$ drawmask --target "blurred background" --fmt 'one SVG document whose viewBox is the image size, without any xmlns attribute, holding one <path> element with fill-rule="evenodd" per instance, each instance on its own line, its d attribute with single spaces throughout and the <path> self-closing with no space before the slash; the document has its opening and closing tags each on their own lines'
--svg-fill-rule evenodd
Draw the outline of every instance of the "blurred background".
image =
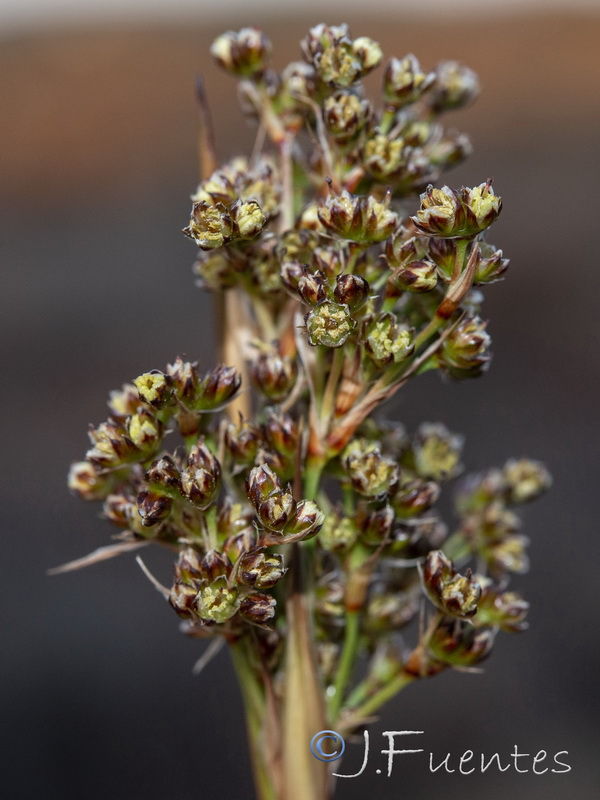
<svg viewBox="0 0 600 800">
<path fill-rule="evenodd" d="M 505 206 L 492 238 L 512 261 L 507 280 L 485 290 L 495 355 L 490 373 L 479 381 L 448 385 L 428 374 L 405 390 L 388 412 L 412 429 L 422 420 L 440 420 L 467 437 L 465 464 L 475 470 L 523 455 L 546 461 L 556 480 L 550 495 L 526 510 L 526 532 L 531 538 L 532 572 L 514 582 L 532 603 L 530 632 L 500 639 L 483 675 L 446 674 L 405 691 L 373 728 L 373 748 L 382 748 L 382 730 L 424 730 L 418 744 L 441 761 L 447 752 L 501 753 L 568 750 L 569 774 L 430 774 L 424 754 L 397 764 L 392 779 L 370 771 L 339 786 L 339 800 L 357 800 L 375 789 L 380 798 L 462 798 L 466 790 L 490 800 L 592 799 L 598 790 L 599 699 L 597 482 L 598 478 L 600 356 L 597 230 L 600 127 L 600 8 L 597 0 L 574 2 L 382 2 L 329 2 L 326 20 L 316 0 L 296 6 L 272 2 L 75 2 L 71 0 L 5 0 L 0 9 L 1 340 L 2 390 L 3 648 L 0 689 L 2 796 L 22 800 L 194 800 L 211 791 L 222 797 L 253 797 L 239 698 L 225 653 L 195 679 L 190 672 L 204 645 L 180 636 L 175 616 L 128 556 L 70 575 L 48 578 L 44 570 L 106 544 L 113 529 L 65 489 L 66 470 L 87 448 L 86 426 L 105 419 L 108 390 L 183 353 L 209 367 L 213 361 L 211 298 L 192 287 L 193 245 L 181 235 L 197 179 L 194 75 L 205 76 L 222 159 L 251 148 L 254 134 L 238 110 L 234 82 L 214 67 L 207 52 L 213 37 L 225 29 L 260 24 L 274 41 L 276 67 L 298 57 L 298 41 L 316 22 L 349 22 L 354 34 L 377 38 L 388 56 L 414 52 L 426 68 L 446 58 L 462 60 L 479 73 L 484 91 L 474 106 L 456 117 L 456 126 L 472 135 L 476 154 L 447 178 L 454 185 L 479 183 L 491 176 Z M 145 561 L 163 582 L 170 581 L 170 559 L 146 551 Z M 342 769 L 361 763 L 358 746 Z"/>
</svg>

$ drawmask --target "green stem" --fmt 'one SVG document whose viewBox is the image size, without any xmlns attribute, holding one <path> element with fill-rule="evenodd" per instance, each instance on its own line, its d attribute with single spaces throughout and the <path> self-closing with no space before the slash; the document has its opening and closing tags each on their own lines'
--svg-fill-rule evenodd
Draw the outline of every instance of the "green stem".
<svg viewBox="0 0 600 800">
<path fill-rule="evenodd" d="M 370 698 L 357 708 L 351 710 L 351 715 L 352 719 L 356 720 L 357 725 L 362 720 L 369 717 L 415 679 L 415 677 L 403 671 L 402 671 L 385 686 L 373 694 Z"/>
<path fill-rule="evenodd" d="M 230 649 L 244 704 L 246 716 L 247 730 L 255 780 L 259 800 L 278 800 L 276 792 L 273 786 L 264 761 L 262 753 L 261 740 L 263 736 L 263 726 L 265 715 L 265 704 L 262 689 L 254 674 L 248 658 L 247 643 L 242 639 L 232 645 Z"/>
<path fill-rule="evenodd" d="M 328 716 L 331 724 L 335 725 L 342 705 L 345 688 L 351 677 L 358 649 L 360 628 L 360 613 L 357 609 L 346 612 L 346 621 L 343 647 L 331 698 L 329 703 Z"/>
<path fill-rule="evenodd" d="M 304 476 L 304 496 L 309 499 L 313 499 L 317 497 L 319 493 L 319 486 L 322 472 L 326 463 L 326 459 L 321 457 L 315 457 L 307 460 Z"/>
</svg>

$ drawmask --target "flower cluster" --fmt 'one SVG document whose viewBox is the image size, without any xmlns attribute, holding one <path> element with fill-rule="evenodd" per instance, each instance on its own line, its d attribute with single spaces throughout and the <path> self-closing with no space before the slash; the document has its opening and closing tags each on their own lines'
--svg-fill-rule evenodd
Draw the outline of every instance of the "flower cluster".
<svg viewBox="0 0 600 800">
<path fill-rule="evenodd" d="M 410 436 L 401 425 L 373 416 L 377 408 L 410 380 L 431 369 L 455 380 L 478 376 L 489 367 L 491 338 L 481 314 L 482 288 L 504 275 L 509 261 L 485 237 L 503 207 L 489 180 L 471 188 L 433 188 L 441 172 L 469 154 L 468 138 L 445 132 L 440 120 L 446 111 L 467 105 L 479 91 L 475 74 L 455 61 L 426 70 L 412 54 L 386 63 L 379 105 L 366 98 L 361 80 L 384 60 L 379 44 L 366 37 L 352 38 L 347 26 L 317 25 L 301 43 L 302 59 L 277 73 L 270 66 L 271 43 L 254 27 L 221 35 L 210 49 L 218 64 L 239 78 L 243 110 L 259 120 L 261 133 L 253 158 L 238 157 L 216 170 L 209 137 L 203 138 L 203 179 L 195 191 L 189 224 L 183 231 L 199 246 L 195 270 L 203 287 L 220 294 L 222 364 L 206 372 L 179 357 L 163 370 L 145 373 L 110 396 L 110 418 L 90 431 L 91 449 L 71 470 L 70 485 L 83 499 L 104 501 L 104 515 L 121 530 L 118 541 L 124 548 L 151 541 L 177 551 L 172 586 L 163 592 L 191 635 L 223 638 L 244 654 L 245 667 L 263 687 L 265 674 L 272 680 L 270 702 L 284 702 L 290 647 L 304 653 L 306 673 L 328 687 L 328 723 L 353 731 L 388 698 L 390 685 L 433 675 L 449 667 L 470 668 L 488 656 L 498 631 L 522 631 L 528 603 L 506 586 L 509 575 L 527 569 L 526 543 L 514 508 L 540 495 L 551 483 L 545 467 L 525 458 L 463 481 L 456 495 L 457 524 L 451 536 L 436 506 L 443 486 L 461 473 L 462 438 L 439 424 L 424 423 Z M 419 612 L 424 597 L 431 602 L 430 618 L 410 647 L 401 632 Z M 369 658 L 365 676 L 353 686 L 355 662 L 361 653 Z"/>
</svg>

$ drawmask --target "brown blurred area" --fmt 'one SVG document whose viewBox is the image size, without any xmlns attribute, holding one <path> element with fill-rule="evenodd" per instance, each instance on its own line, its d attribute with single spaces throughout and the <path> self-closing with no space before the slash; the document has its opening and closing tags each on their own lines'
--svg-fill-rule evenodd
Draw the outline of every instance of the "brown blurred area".
<svg viewBox="0 0 600 800">
<path fill-rule="evenodd" d="M 0 497 L 6 570 L 0 589 L 6 620 L 0 678 L 0 720 L 5 737 L 0 774 L 4 797 L 25 800 L 194 800 L 210 793 L 249 800 L 252 794 L 238 694 L 224 653 L 196 680 L 189 671 L 204 647 L 179 635 L 176 620 L 130 557 L 51 580 L 44 570 L 108 543 L 109 526 L 66 492 L 67 465 L 86 451 L 86 424 L 104 419 L 107 391 L 183 352 L 207 366 L 214 362 L 211 298 L 192 287 L 193 246 L 182 236 L 197 175 L 194 75 L 205 76 L 221 159 L 251 149 L 255 132 L 238 111 L 234 82 L 212 66 L 207 47 L 221 29 L 206 21 L 195 26 L 74 29 L 5 39 L 0 46 L 0 187 L 2 475 Z M 467 436 L 465 464 L 478 470 L 521 454 L 546 461 L 556 481 L 550 496 L 525 512 L 526 532 L 531 538 L 532 572 L 514 582 L 532 602 L 531 630 L 523 636 L 501 637 L 483 675 L 448 674 L 406 691 L 373 727 L 377 750 L 384 730 L 425 730 L 418 746 L 435 752 L 437 764 L 447 752 L 503 753 L 568 750 L 569 774 L 429 774 L 426 759 L 402 762 L 391 780 L 371 773 L 340 784 L 339 800 L 357 800 L 376 791 L 379 798 L 463 798 L 466 789 L 489 800 L 591 800 L 597 796 L 600 695 L 598 688 L 598 512 L 600 348 L 597 303 L 600 292 L 596 224 L 600 134 L 600 16 L 525 14 L 486 19 L 484 11 L 453 23 L 431 19 L 418 23 L 376 13 L 346 16 L 355 34 L 376 37 L 388 56 L 414 52 L 426 68 L 445 58 L 461 60 L 479 73 L 484 91 L 473 107 L 448 120 L 472 136 L 476 154 L 446 178 L 452 184 L 476 184 L 491 176 L 505 206 L 492 239 L 513 262 L 506 281 L 485 289 L 495 356 L 490 372 L 478 381 L 447 385 L 430 373 L 409 387 L 388 411 L 412 430 L 422 419 L 439 420 Z M 299 57 L 298 41 L 316 18 L 263 15 L 253 19 L 274 39 L 276 67 Z M 151 553 L 143 557 L 161 580 L 170 581 L 169 557 Z M 350 748 L 347 769 L 360 768 L 360 748 Z M 376 93 L 378 75 L 368 80 Z"/>
</svg>

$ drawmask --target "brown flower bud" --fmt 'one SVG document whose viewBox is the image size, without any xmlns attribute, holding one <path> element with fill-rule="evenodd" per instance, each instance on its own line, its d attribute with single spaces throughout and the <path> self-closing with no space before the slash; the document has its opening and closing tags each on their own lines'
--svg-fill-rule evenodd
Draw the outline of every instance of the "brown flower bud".
<svg viewBox="0 0 600 800">
<path fill-rule="evenodd" d="M 283 576 L 287 570 L 283 565 L 283 556 L 279 554 L 267 554 L 263 548 L 257 548 L 244 554 L 240 561 L 237 575 L 238 583 L 261 589 L 273 587 Z"/>
<path fill-rule="evenodd" d="M 371 243 L 385 240 L 394 230 L 397 226 L 399 221 L 397 215 L 389 209 L 386 203 L 382 203 L 376 200 L 371 196 L 355 196 L 344 190 L 340 195 L 330 195 L 318 209 L 318 218 L 327 229 L 343 238 L 358 242 Z"/>
<path fill-rule="evenodd" d="M 253 592 L 242 599 L 240 606 L 240 613 L 247 619 L 256 624 L 262 625 L 267 623 L 275 616 L 276 602 L 275 598 L 266 593 L 258 592 Z"/>
<path fill-rule="evenodd" d="M 297 293 L 307 305 L 314 306 L 325 300 L 327 293 L 327 287 L 324 279 L 320 272 L 312 273 L 305 269 L 297 284 Z"/>
<path fill-rule="evenodd" d="M 390 279 L 391 284 L 398 289 L 417 293 L 422 293 L 431 291 L 436 287 L 438 278 L 435 264 L 427 260 L 411 261 L 406 266 L 397 268 L 394 272 Z"/>
<path fill-rule="evenodd" d="M 411 218 L 416 227 L 431 236 L 439 236 L 447 238 L 471 238 L 487 228 L 498 218 L 502 207 L 501 199 L 493 193 L 491 181 L 487 182 L 471 189 L 465 187 L 459 191 L 446 186 L 441 189 L 435 189 L 430 185 L 420 197 L 421 207 L 416 216 Z"/>
<path fill-rule="evenodd" d="M 450 666 L 471 667 L 480 663 L 490 654 L 495 638 L 495 629 L 486 627 L 477 628 L 468 622 L 452 619 L 444 619 L 440 623 L 428 641 L 427 648 L 430 654 L 434 659 Z"/>
<path fill-rule="evenodd" d="M 429 102 L 437 113 L 464 107 L 474 100 L 479 93 L 479 82 L 476 74 L 468 68 L 454 61 L 444 61 L 437 66 L 435 72 L 436 77 L 434 86 L 428 97 Z"/>
<path fill-rule="evenodd" d="M 339 274 L 336 279 L 336 284 L 334 290 L 334 298 L 338 303 L 347 305 L 350 310 L 354 311 L 362 307 L 366 302 L 369 296 L 370 290 L 369 283 L 363 278 L 354 274 Z"/>
<path fill-rule="evenodd" d="M 372 112 L 370 103 L 353 93 L 345 91 L 339 91 L 326 98 L 323 107 L 323 117 L 325 125 L 329 133 L 336 141 L 341 146 L 354 142 L 371 118 Z"/>
<path fill-rule="evenodd" d="M 491 338 L 486 330 L 487 323 L 475 316 L 466 316 L 454 327 L 444 341 L 438 355 L 438 363 L 452 378 L 460 379 L 479 376 L 488 368 L 491 358 L 489 351 L 491 343 Z"/>
<path fill-rule="evenodd" d="M 171 456 L 166 455 L 153 462 L 144 475 L 144 479 L 149 485 L 151 489 L 175 497 L 179 494 L 180 488 L 180 470 Z"/>
<path fill-rule="evenodd" d="M 117 467 L 136 460 L 141 457 L 141 452 L 128 435 L 126 429 L 117 419 L 110 418 L 105 422 L 101 423 L 95 430 L 91 425 L 88 435 L 93 445 L 86 453 L 86 457 L 96 469 L 108 469 Z"/>
<path fill-rule="evenodd" d="M 259 448 L 262 443 L 262 436 L 260 430 L 252 423 L 246 420 L 240 419 L 236 426 L 232 423 L 228 424 L 225 430 L 225 444 L 228 451 L 236 463 L 245 464 L 249 464 L 253 463 Z"/>
<path fill-rule="evenodd" d="M 289 415 L 270 410 L 267 414 L 263 429 L 266 441 L 278 454 L 289 457 L 294 456 L 297 452 L 300 445 L 300 439 L 298 427 Z"/>
<path fill-rule="evenodd" d="M 202 558 L 200 566 L 200 577 L 210 583 L 214 582 L 217 578 L 226 577 L 230 574 L 232 568 L 232 564 L 227 556 L 215 549 L 211 549 Z"/>
<path fill-rule="evenodd" d="M 435 72 L 426 74 L 421 71 L 419 62 L 414 55 L 410 54 L 401 59 L 393 58 L 386 68 L 384 75 L 384 97 L 387 103 L 394 108 L 399 108 L 417 101 L 433 84 L 436 78 Z"/>
<path fill-rule="evenodd" d="M 210 49 L 211 54 L 222 68 L 236 75 L 243 77 L 257 77 L 264 71 L 272 49 L 271 43 L 261 30 L 255 27 L 246 27 L 236 32 L 228 31 L 215 39 Z"/>
<path fill-rule="evenodd" d="M 110 474 L 99 472 L 94 465 L 88 461 L 72 463 L 68 477 L 68 485 L 70 490 L 76 493 L 84 500 L 101 500 L 105 499 L 111 489 L 112 481 Z"/>
<path fill-rule="evenodd" d="M 353 41 L 349 38 L 349 31 L 347 25 L 329 26 L 321 24 L 311 29 L 301 44 L 303 55 L 307 62 L 313 66 L 318 76 L 324 83 L 341 88 L 349 87 L 361 79 L 380 63 L 382 54 L 379 44 L 366 37 L 361 37 Z"/>
<path fill-rule="evenodd" d="M 254 386 L 272 402 L 281 403 L 290 394 L 297 380 L 298 372 L 295 360 L 285 355 L 280 355 L 275 351 L 270 352 L 261 352 L 251 365 L 251 379 Z"/>
<path fill-rule="evenodd" d="M 464 577 L 456 571 L 452 562 L 444 554 L 441 550 L 429 552 L 421 571 L 422 582 L 425 593 L 434 605 L 443 612 L 452 616 L 462 618 L 474 616 L 477 610 L 477 604 L 481 595 L 481 586 L 472 579 L 470 569 Z"/>
<path fill-rule="evenodd" d="M 325 515 L 321 512 L 313 501 L 304 499 L 299 501 L 296 505 L 286 526 L 284 532 L 286 537 L 291 537 L 295 540 L 308 538 L 317 534 L 321 528 L 325 519 Z"/>
<path fill-rule="evenodd" d="M 503 591 L 488 578 L 482 577 L 477 577 L 477 581 L 482 585 L 482 594 L 478 604 L 477 613 L 473 621 L 476 626 L 485 625 L 496 626 L 506 632 L 521 632 L 527 628 L 528 624 L 525 620 L 530 604 L 517 592 L 509 591 Z"/>
<path fill-rule="evenodd" d="M 427 511 L 437 502 L 440 494 L 440 487 L 436 482 L 426 481 L 420 478 L 406 477 L 401 476 L 396 489 L 391 498 L 392 506 L 400 518 L 411 518 Z"/>
<path fill-rule="evenodd" d="M 127 430 L 129 438 L 140 451 L 146 455 L 155 452 L 162 441 L 164 427 L 161 421 L 151 412 L 145 409 L 141 409 L 129 418 Z"/>
<path fill-rule="evenodd" d="M 387 504 L 381 508 L 373 510 L 366 505 L 360 504 L 357 511 L 356 518 L 356 523 L 360 531 L 360 537 L 368 546 L 378 546 L 389 539 L 391 535 L 394 522 L 394 509 Z"/>
<path fill-rule="evenodd" d="M 281 484 L 279 478 L 268 465 L 263 464 L 253 468 L 250 472 L 246 480 L 246 493 L 251 503 L 255 508 L 263 501 L 273 494 L 281 491 Z"/>
<path fill-rule="evenodd" d="M 235 367 L 218 364 L 203 377 L 198 386 L 196 397 L 193 404 L 197 410 L 213 410 L 222 406 L 231 400 L 240 388 L 242 379 Z"/>
<path fill-rule="evenodd" d="M 182 358 L 178 356 L 173 364 L 167 365 L 167 373 L 171 380 L 176 397 L 182 401 L 185 405 L 192 405 L 197 394 L 199 379 L 197 362 L 184 362 Z"/>
<path fill-rule="evenodd" d="M 211 506 L 216 499 L 220 488 L 221 468 L 218 460 L 201 439 L 196 446 L 190 451 L 188 458 L 188 467 L 181 472 L 181 488 L 184 495 L 199 509 L 205 510 Z"/>
<path fill-rule="evenodd" d="M 168 517 L 171 511 L 173 500 L 166 495 L 148 490 L 142 490 L 137 497 L 138 512 L 144 526 L 149 527 L 154 525 Z"/>
<path fill-rule="evenodd" d="M 230 207 L 229 212 L 234 225 L 234 234 L 235 238 L 244 239 L 253 239 L 258 236 L 267 223 L 268 219 L 257 202 L 253 201 L 245 201 L 238 200 Z"/>
</svg>

